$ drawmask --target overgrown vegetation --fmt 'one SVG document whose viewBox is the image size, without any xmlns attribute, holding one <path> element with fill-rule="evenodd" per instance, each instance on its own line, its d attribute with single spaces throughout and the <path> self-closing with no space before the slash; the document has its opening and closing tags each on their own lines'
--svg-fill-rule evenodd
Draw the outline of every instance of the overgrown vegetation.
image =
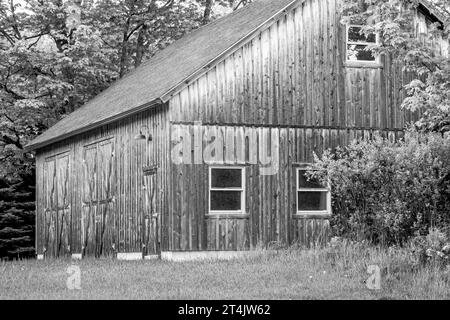
<svg viewBox="0 0 450 320">
<path fill-rule="evenodd" d="M 450 57 L 436 45 L 442 39 L 449 39 L 450 27 L 450 8 L 447 0 L 420 1 L 416 0 L 343 0 L 343 16 L 342 23 L 350 23 L 362 25 L 362 33 L 367 34 L 376 33 L 380 34 L 380 42 L 369 47 L 375 54 L 389 57 L 397 64 L 404 67 L 405 71 L 415 75 L 416 79 L 405 85 L 408 95 L 402 102 L 402 108 L 414 111 L 419 110 L 422 115 L 421 119 L 414 124 L 418 130 L 423 131 L 446 132 L 450 131 Z M 417 7 L 421 2 L 427 5 L 434 13 L 438 15 L 442 22 L 430 22 L 425 33 L 417 28 L 415 16 Z"/>
<path fill-rule="evenodd" d="M 319 179 L 324 184 L 329 183 L 333 191 L 333 215 L 331 221 L 334 234 L 351 241 L 365 242 L 394 250 L 400 246 L 407 254 L 410 267 L 431 265 L 437 268 L 446 267 L 450 262 L 450 74 L 450 56 L 434 45 L 441 39 L 449 39 L 450 24 L 448 3 L 443 1 L 424 2 L 443 21 L 428 24 L 428 34 L 421 34 L 414 22 L 415 11 L 420 1 L 389 0 L 343 0 L 343 22 L 363 25 L 361 32 L 365 34 L 378 33 L 381 41 L 369 47 L 375 54 L 390 57 L 395 64 L 404 66 L 404 70 L 416 75 L 416 79 L 405 86 L 407 96 L 402 103 L 401 108 L 412 111 L 419 111 L 422 116 L 417 122 L 410 124 L 404 138 L 394 142 L 375 134 L 370 141 L 353 141 L 349 146 L 326 152 L 319 157 L 315 156 L 315 163 L 311 166 L 310 177 Z"/>
<path fill-rule="evenodd" d="M 338 147 L 334 152 L 327 150 L 320 158 L 316 156 L 311 175 L 326 183 L 330 183 L 332 190 L 333 215 L 332 220 L 333 234 L 358 241 L 367 240 L 374 244 L 389 245 L 404 245 L 411 237 L 427 234 L 430 228 L 439 228 L 444 230 L 450 226 L 450 138 L 434 133 L 423 134 L 413 131 L 408 131 L 403 139 L 397 142 L 392 142 L 376 134 L 371 141 L 355 141 L 346 147 Z"/>
<path fill-rule="evenodd" d="M 434 266 L 443 267 L 449 264 L 450 236 L 450 57 L 435 47 L 436 39 L 448 39 L 450 30 L 448 4 L 441 1 L 425 2 L 444 21 L 430 24 L 428 34 L 419 34 L 414 21 L 414 10 L 420 2 L 397 0 L 365 0 L 359 1 L 345 0 L 343 8 L 343 23 L 349 22 L 363 25 L 362 34 L 379 33 L 381 41 L 369 47 L 375 54 L 387 56 L 400 65 L 404 66 L 404 70 L 416 75 L 416 79 L 406 85 L 407 97 L 403 100 L 402 108 L 413 111 L 420 111 L 421 117 L 417 122 L 410 124 L 404 138 L 397 141 L 391 141 L 375 134 L 370 141 L 353 141 L 349 146 L 326 152 L 319 157 L 315 156 L 315 163 L 311 166 L 310 177 L 319 179 L 323 183 L 329 183 L 333 191 L 333 207 L 332 226 L 334 233 L 351 241 L 366 241 L 371 244 L 385 247 L 402 246 L 414 259 L 413 265 L 425 265 L 431 262 Z"/>
</svg>

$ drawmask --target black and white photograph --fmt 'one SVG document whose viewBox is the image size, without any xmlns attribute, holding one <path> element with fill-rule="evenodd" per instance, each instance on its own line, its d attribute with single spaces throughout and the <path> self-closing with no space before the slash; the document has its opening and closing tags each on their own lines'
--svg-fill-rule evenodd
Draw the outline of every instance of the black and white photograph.
<svg viewBox="0 0 450 320">
<path fill-rule="evenodd" d="M 450 300 L 450 0 L 0 0 L 0 300 L 134 300 L 167 302 L 164 314 L 189 319 L 278 316 L 281 308 L 276 301 L 339 300 Z"/>
</svg>

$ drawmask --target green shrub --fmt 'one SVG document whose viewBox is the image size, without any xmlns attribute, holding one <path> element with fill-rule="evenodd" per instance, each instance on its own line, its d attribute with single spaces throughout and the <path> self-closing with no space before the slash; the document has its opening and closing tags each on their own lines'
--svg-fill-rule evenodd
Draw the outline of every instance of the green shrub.
<svg viewBox="0 0 450 320">
<path fill-rule="evenodd" d="M 413 236 L 426 235 L 431 227 L 444 228 L 450 226 L 450 138 L 437 134 L 424 134 L 408 130 L 404 139 L 394 143 L 376 134 L 371 141 L 354 141 L 349 146 L 325 151 L 321 157 L 315 156 L 314 164 L 310 166 L 309 176 L 317 178 L 323 182 L 329 182 L 332 189 L 332 198 L 333 212 L 331 223 L 334 235 L 343 236 L 356 241 L 367 240 L 372 243 L 386 245 L 403 245 Z"/>
<path fill-rule="evenodd" d="M 450 237 L 446 233 L 434 228 L 430 230 L 428 234 L 424 236 L 417 236 L 411 239 L 411 241 L 407 244 L 412 258 L 413 264 L 417 266 L 422 266 L 427 264 L 431 264 L 437 267 L 446 266 L 450 264 Z"/>
</svg>

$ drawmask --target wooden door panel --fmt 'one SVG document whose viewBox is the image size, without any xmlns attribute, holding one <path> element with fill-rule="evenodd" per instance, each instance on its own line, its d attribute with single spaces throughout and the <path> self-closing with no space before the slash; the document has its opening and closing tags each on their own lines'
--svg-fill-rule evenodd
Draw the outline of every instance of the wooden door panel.
<svg viewBox="0 0 450 320">
<path fill-rule="evenodd" d="M 47 257 L 57 257 L 70 254 L 70 218 L 71 213 L 70 208 L 70 200 L 69 183 L 70 177 L 69 172 L 70 166 L 68 152 L 46 159 L 44 166 L 44 213 L 44 236 L 43 251 Z"/>
<path fill-rule="evenodd" d="M 96 206 L 95 221 L 95 256 L 111 256 L 114 252 L 114 240 L 114 221 L 112 213 L 114 212 L 114 206 L 113 202 L 105 202 L 107 203 L 102 203 Z"/>
<path fill-rule="evenodd" d="M 70 226 L 71 216 L 70 218 L 71 213 L 69 208 L 64 209 L 58 209 L 58 224 L 57 228 L 58 232 L 58 256 L 69 256 L 71 253 L 70 240 L 69 235 L 70 237 Z"/>
<path fill-rule="evenodd" d="M 55 208 L 56 196 L 56 192 L 55 159 L 53 158 L 45 161 L 44 166 L 44 192 L 45 196 L 44 205 L 44 236 L 43 251 L 46 256 L 54 256 L 56 252 L 56 212 Z"/>
<path fill-rule="evenodd" d="M 96 177 L 97 167 L 97 147 L 89 147 L 84 149 L 84 158 L 83 162 L 84 166 L 83 175 L 84 173 L 83 180 L 83 201 L 86 205 L 93 201 L 97 201 L 97 181 Z"/>
<path fill-rule="evenodd" d="M 114 196 L 115 192 L 114 187 L 115 168 L 114 163 L 114 147 L 113 140 L 106 140 L 85 147 L 84 152 L 83 200 L 82 235 L 82 240 L 84 244 L 84 248 L 83 255 L 106 256 L 114 254 L 115 241 L 116 237 L 115 232 L 115 201 Z"/>
<path fill-rule="evenodd" d="M 94 144 L 94 146 L 85 147 L 83 163 L 84 167 L 83 174 L 83 200 L 82 207 L 83 209 L 81 223 L 82 251 L 82 256 L 95 256 L 96 252 L 96 221 L 97 207 L 96 203 L 97 197 L 97 148 Z"/>
<path fill-rule="evenodd" d="M 113 187 L 114 179 L 114 164 L 113 160 L 114 152 L 114 147 L 112 139 L 99 143 L 98 150 L 98 167 L 97 182 L 99 190 L 98 193 L 99 198 L 98 207 L 98 212 L 97 216 L 98 220 L 97 227 L 97 255 L 109 255 L 113 254 L 113 242 L 115 225 L 114 212 L 115 214 L 114 205 Z"/>
<path fill-rule="evenodd" d="M 99 168 L 98 172 L 99 198 L 105 201 L 112 201 L 113 170 L 113 145 L 112 141 L 107 141 L 99 145 L 98 152 L 98 156 L 99 160 L 98 167 Z"/>
<path fill-rule="evenodd" d="M 144 221 L 145 225 L 145 238 L 144 242 L 146 246 L 146 249 L 144 253 L 146 255 L 155 255 L 159 254 L 159 246 L 160 242 L 159 240 L 160 234 L 158 217 L 154 216 L 153 217 L 149 217 L 147 216 Z"/>
<path fill-rule="evenodd" d="M 70 209 L 69 186 L 69 158 L 68 154 L 60 156 L 56 158 L 56 167 L 57 210 L 57 226 L 58 234 L 57 239 L 58 245 L 57 243 L 58 256 L 63 256 L 70 255 L 70 241 L 69 237 L 70 231 Z"/>
<path fill-rule="evenodd" d="M 46 209 L 44 215 L 44 229 L 45 227 L 44 233 L 45 237 L 44 244 L 44 252 L 46 257 L 57 257 L 57 212 L 51 209 Z"/>
<path fill-rule="evenodd" d="M 144 220 L 144 230 L 143 235 L 144 237 L 143 242 L 145 245 L 144 255 L 155 255 L 159 254 L 160 248 L 160 237 L 161 233 L 160 226 L 160 218 L 157 212 L 156 207 L 156 199 L 157 191 L 156 174 L 152 174 L 150 175 L 144 176 L 144 192 L 145 196 L 144 203 Z"/>
<path fill-rule="evenodd" d="M 98 207 L 85 204 L 82 208 L 81 230 L 82 246 L 82 256 L 89 255 L 95 255 L 96 250 L 95 243 L 96 245 L 95 238 L 95 224 L 96 226 L 95 220 L 97 208 Z"/>
</svg>

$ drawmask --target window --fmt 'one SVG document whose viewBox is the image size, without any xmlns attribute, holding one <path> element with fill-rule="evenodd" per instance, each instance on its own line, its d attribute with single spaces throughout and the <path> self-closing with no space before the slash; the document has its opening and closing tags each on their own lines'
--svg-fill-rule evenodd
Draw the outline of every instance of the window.
<svg viewBox="0 0 450 320">
<path fill-rule="evenodd" d="M 365 35 L 360 33 L 362 26 L 350 25 L 347 28 L 347 47 L 346 60 L 351 62 L 354 61 L 373 62 L 377 62 L 377 58 L 375 57 L 370 49 L 368 49 L 369 46 L 378 43 L 378 35 L 374 34 L 370 34 L 366 37 Z"/>
<path fill-rule="evenodd" d="M 331 214 L 331 194 L 328 186 L 324 186 L 314 179 L 307 180 L 309 179 L 305 176 L 306 170 L 305 168 L 297 168 L 297 214 L 301 215 L 306 214 Z"/>
<path fill-rule="evenodd" d="M 209 213 L 212 214 L 220 213 L 243 214 L 245 210 L 244 202 L 245 203 L 245 168 L 229 167 L 211 167 L 209 174 Z"/>
</svg>

